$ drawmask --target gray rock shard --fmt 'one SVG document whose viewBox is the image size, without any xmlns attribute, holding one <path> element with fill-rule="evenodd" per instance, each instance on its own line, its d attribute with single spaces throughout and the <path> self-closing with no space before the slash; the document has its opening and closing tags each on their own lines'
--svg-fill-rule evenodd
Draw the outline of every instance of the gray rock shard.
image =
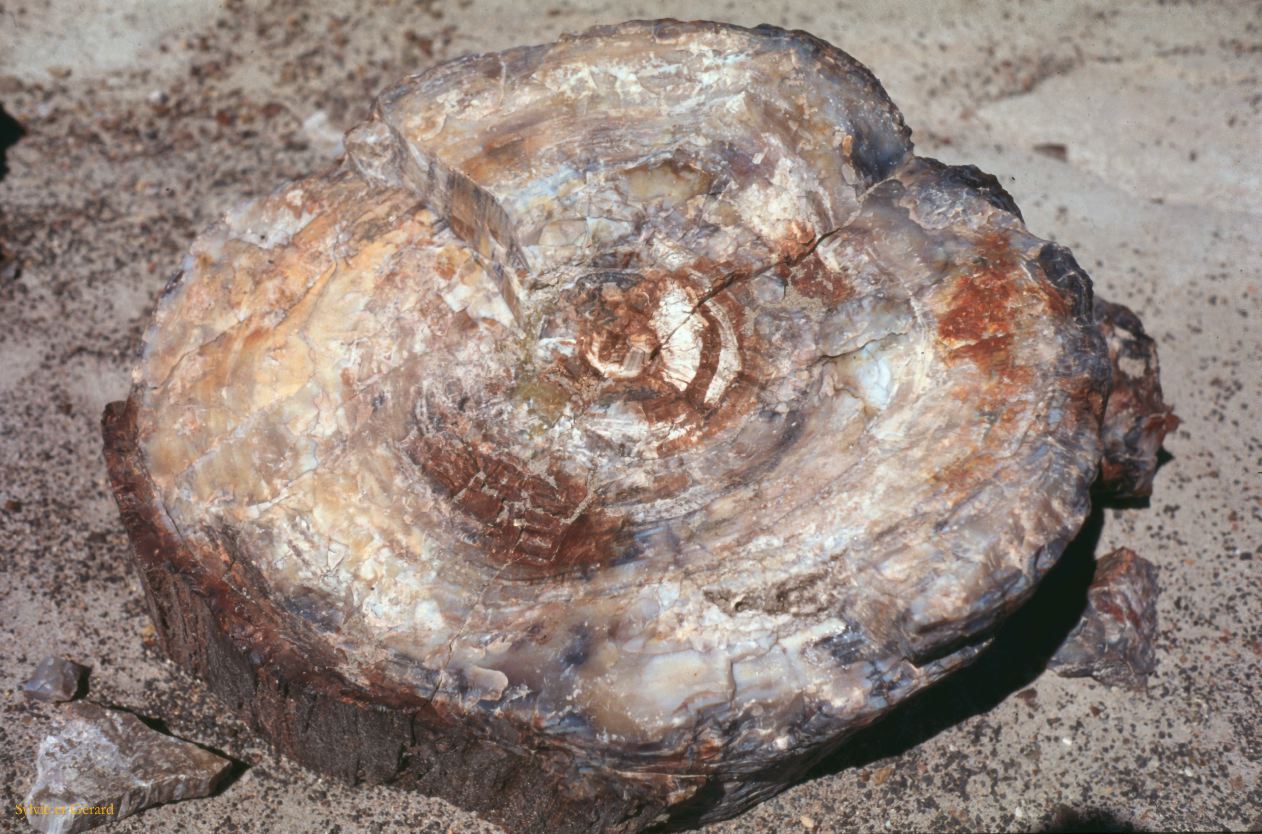
<svg viewBox="0 0 1262 834">
<path fill-rule="evenodd" d="M 1127 548 L 1120 548 L 1100 558 L 1088 595 L 1088 604 L 1082 618 L 1049 663 L 1049 668 L 1066 677 L 1090 676 L 1103 683 L 1141 691 L 1156 666 L 1154 644 L 1157 625 L 1156 603 L 1159 591 L 1156 566 Z"/>
<path fill-rule="evenodd" d="M 46 737 L 39 747 L 36 779 L 25 801 L 23 813 L 33 827 L 49 834 L 70 834 L 118 820 L 159 804 L 210 795 L 229 770 L 231 761 L 193 744 L 150 729 L 134 715 L 83 701 L 66 706 L 63 724 L 57 732 Z"/>
<path fill-rule="evenodd" d="M 42 660 L 32 675 L 24 684 L 22 688 L 24 695 L 30 699 L 53 702 L 60 702 L 72 700 L 78 695 L 87 675 L 87 668 L 67 659 L 51 655 Z"/>
</svg>

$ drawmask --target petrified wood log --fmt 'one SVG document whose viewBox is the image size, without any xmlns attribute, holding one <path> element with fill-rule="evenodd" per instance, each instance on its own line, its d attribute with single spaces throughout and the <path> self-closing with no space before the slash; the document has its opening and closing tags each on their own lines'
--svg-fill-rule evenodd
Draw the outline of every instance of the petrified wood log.
<svg viewBox="0 0 1262 834">
<path fill-rule="evenodd" d="M 104 425 L 111 476 L 163 646 L 298 761 L 353 780 L 388 781 L 444 796 L 518 831 L 624 831 L 729 816 L 779 791 L 851 733 L 975 656 L 992 625 L 1019 604 L 1081 526 L 1104 450 L 1100 433 L 1113 374 L 1088 280 L 1065 249 L 1033 237 L 993 176 L 916 157 L 901 117 L 872 74 L 844 53 L 804 33 L 663 20 L 601 28 L 552 44 L 460 59 L 405 81 L 379 98 L 372 119 L 348 134 L 343 164 L 236 211 L 200 238 L 159 304 L 127 402 L 108 409 Z M 1122 430 L 1118 455 L 1150 471 L 1156 447 Z"/>
</svg>

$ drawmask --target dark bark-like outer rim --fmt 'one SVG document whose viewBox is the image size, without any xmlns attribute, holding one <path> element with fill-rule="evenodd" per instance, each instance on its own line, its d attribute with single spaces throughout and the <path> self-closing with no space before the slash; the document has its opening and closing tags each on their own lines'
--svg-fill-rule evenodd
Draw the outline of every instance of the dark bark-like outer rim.
<svg viewBox="0 0 1262 834">
<path fill-rule="evenodd" d="M 280 751 L 304 765 L 354 783 L 389 783 L 444 798 L 514 831 L 582 832 L 642 830 L 682 799 L 709 794 L 707 777 L 580 772 L 570 752 L 540 745 L 531 729 L 503 717 L 483 718 L 469 714 L 453 715 L 421 696 L 383 682 L 365 688 L 338 674 L 336 653 L 293 621 L 280 619 L 266 598 L 261 577 L 245 558 L 236 558 L 231 542 L 221 540 L 213 552 L 197 552 L 177 531 L 157 499 L 137 442 L 136 399 L 108 404 L 102 419 L 104 454 L 114 493 L 162 649 L 178 665 L 201 680 Z M 805 760 L 784 770 L 802 770 L 810 763 Z"/>
</svg>

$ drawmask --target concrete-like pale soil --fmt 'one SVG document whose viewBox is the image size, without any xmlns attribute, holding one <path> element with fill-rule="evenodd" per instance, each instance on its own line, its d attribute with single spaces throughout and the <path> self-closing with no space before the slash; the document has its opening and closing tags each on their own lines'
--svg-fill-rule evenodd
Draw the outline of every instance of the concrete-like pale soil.
<svg viewBox="0 0 1262 834">
<path fill-rule="evenodd" d="M 559 33 L 634 17 L 699 17 L 806 28 L 871 65 L 913 128 L 920 153 L 993 171 L 1017 199 L 1033 232 L 1070 246 L 1106 298 L 1133 306 L 1160 345 L 1165 389 L 1185 424 L 1171 436 L 1150 506 L 1098 512 L 1030 608 L 1019 615 L 977 666 L 925 695 L 851 744 L 806 782 L 714 831 L 1161 829 L 1247 828 L 1262 822 L 1262 430 L 1262 26 L 1262 4 L 1240 3 L 947 3 L 845 7 L 788 0 L 752 12 L 736 2 L 551 4 L 496 2 L 270 4 L 3 0 L 0 4 L 0 106 L 22 129 L 0 116 L 7 172 L 0 183 L 0 241 L 17 263 L 0 266 L 0 768 L 4 828 L 26 828 L 14 813 L 33 777 L 34 752 L 56 709 L 24 702 L 16 688 L 44 654 L 59 651 L 93 667 L 92 696 L 163 720 L 172 732 L 225 751 L 250 766 L 217 797 L 150 810 L 112 830 L 387 832 L 495 830 L 437 799 L 332 783 L 278 757 L 157 652 L 101 463 L 98 419 L 104 403 L 124 396 L 134 347 L 154 299 L 196 233 L 233 204 L 332 161 L 340 131 L 365 115 L 372 94 L 394 79 L 455 55 L 554 39 Z M 1094 553 L 1130 545 L 1160 569 L 1158 669 L 1144 695 L 1041 673 L 1041 660 L 1072 624 Z"/>
</svg>

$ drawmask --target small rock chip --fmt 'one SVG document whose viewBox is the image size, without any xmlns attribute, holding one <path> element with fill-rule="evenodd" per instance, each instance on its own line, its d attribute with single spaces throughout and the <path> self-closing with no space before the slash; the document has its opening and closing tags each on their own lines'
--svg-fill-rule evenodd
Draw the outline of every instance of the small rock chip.
<svg viewBox="0 0 1262 834">
<path fill-rule="evenodd" d="M 317 110 L 304 120 L 302 124 L 303 133 L 309 142 L 315 147 L 331 157 L 339 156 L 343 151 L 343 130 L 339 129 L 333 125 L 326 111 L 322 110 Z"/>
<path fill-rule="evenodd" d="M 52 834 L 65 834 L 82 831 L 128 816 L 160 803 L 208 796 L 230 769 L 231 761 L 195 745 L 152 730 L 130 713 L 105 708 L 85 700 L 65 707 L 66 721 L 56 734 L 47 736 L 39 747 L 35 784 L 27 795 L 24 815 L 35 829 Z"/>
<path fill-rule="evenodd" d="M 20 273 L 19 263 L 16 257 L 6 246 L 4 241 L 0 241 L 0 281 L 6 282 L 16 280 Z M 0 110 L 0 131 L 4 128 L 3 121 L 5 114 Z M 0 157 L 0 177 L 4 172 L 4 160 Z M 12 502 L 6 502 L 6 506 Z"/>
<path fill-rule="evenodd" d="M 1145 688 L 1148 676 L 1155 668 L 1156 601 L 1159 591 L 1154 565 L 1127 548 L 1120 548 L 1099 560 L 1092 584 L 1088 591 L 1088 604 L 1082 618 L 1049 663 L 1050 668 L 1065 677 L 1090 676 L 1103 683 L 1139 690 Z"/>
<path fill-rule="evenodd" d="M 23 685 L 23 691 L 27 698 L 50 702 L 60 702 L 73 700 L 79 693 L 87 672 L 87 668 L 67 659 L 49 655 L 42 660 L 32 675 Z"/>
</svg>

